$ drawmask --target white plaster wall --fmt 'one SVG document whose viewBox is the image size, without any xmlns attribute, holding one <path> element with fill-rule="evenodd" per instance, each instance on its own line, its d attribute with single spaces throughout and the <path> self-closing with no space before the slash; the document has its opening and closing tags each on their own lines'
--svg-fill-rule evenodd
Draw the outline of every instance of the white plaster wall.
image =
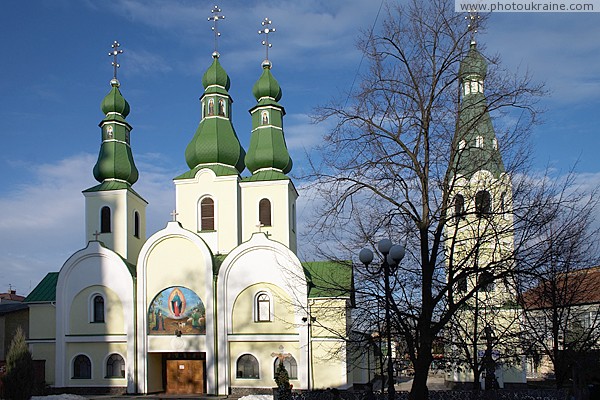
<svg viewBox="0 0 600 400">
<path fill-rule="evenodd" d="M 200 169 L 193 179 L 175 180 L 177 221 L 181 223 L 184 228 L 192 232 L 198 232 L 210 247 L 213 253 L 226 254 L 239 244 L 241 239 L 240 232 L 240 221 L 239 216 L 240 204 L 239 175 L 217 177 L 210 169 Z M 215 225 L 216 235 L 212 232 L 199 232 L 198 215 L 199 200 L 205 196 L 209 196 L 215 201 Z"/>
</svg>

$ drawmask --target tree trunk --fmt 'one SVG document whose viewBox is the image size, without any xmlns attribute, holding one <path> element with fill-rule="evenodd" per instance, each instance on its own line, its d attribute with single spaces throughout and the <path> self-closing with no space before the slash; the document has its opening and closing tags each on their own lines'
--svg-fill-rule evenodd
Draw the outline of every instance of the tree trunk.
<svg viewBox="0 0 600 400">
<path fill-rule="evenodd" d="M 413 382 L 409 396 L 409 400 L 427 400 L 429 397 L 427 383 L 428 374 L 430 365 L 433 359 L 432 354 L 432 347 L 430 342 L 428 345 L 421 345 L 417 358 L 414 364 L 414 377 Z"/>
</svg>

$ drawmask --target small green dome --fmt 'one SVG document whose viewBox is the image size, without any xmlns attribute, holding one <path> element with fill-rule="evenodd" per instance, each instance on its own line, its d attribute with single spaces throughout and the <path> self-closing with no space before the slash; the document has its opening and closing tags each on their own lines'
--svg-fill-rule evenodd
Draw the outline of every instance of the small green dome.
<svg viewBox="0 0 600 400">
<path fill-rule="evenodd" d="M 120 114 L 124 117 L 128 115 L 130 111 L 130 107 L 128 102 L 124 98 L 121 93 L 119 89 L 120 85 L 118 79 L 112 79 L 110 83 L 112 88 L 111 88 L 110 92 L 106 95 L 101 104 L 101 108 L 102 112 L 106 115 L 114 112 Z"/>
<path fill-rule="evenodd" d="M 261 76 L 258 80 L 254 85 L 252 90 L 253 94 L 257 101 L 262 98 L 266 97 L 274 99 L 275 101 L 279 101 L 282 96 L 282 91 L 277 81 L 273 76 L 270 70 L 271 68 L 271 64 L 268 60 L 262 63 L 263 68 L 263 72 Z"/>
<path fill-rule="evenodd" d="M 477 49 L 476 46 L 476 42 L 472 41 L 470 45 L 470 48 L 466 56 L 460 64 L 459 75 L 462 79 L 470 75 L 477 75 L 481 77 L 481 78 L 485 78 L 487 70 L 487 63 L 485 59 Z"/>
<path fill-rule="evenodd" d="M 212 55 L 214 59 L 212 64 L 207 70 L 203 76 L 202 82 L 204 89 L 210 86 L 215 85 L 220 86 L 225 88 L 225 90 L 229 90 L 230 86 L 230 78 L 220 64 L 218 60 L 218 53 Z"/>
</svg>

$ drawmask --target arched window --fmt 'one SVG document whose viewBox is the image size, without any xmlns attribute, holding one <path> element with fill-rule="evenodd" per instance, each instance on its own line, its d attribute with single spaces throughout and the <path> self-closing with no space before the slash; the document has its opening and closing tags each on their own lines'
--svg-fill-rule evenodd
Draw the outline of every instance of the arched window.
<svg viewBox="0 0 600 400">
<path fill-rule="evenodd" d="M 270 226 L 272 225 L 271 218 L 271 204 L 269 200 L 265 198 L 260 200 L 259 205 L 259 223 L 263 226 Z"/>
<path fill-rule="evenodd" d="M 106 131 L 107 135 L 107 139 L 113 139 L 113 127 L 109 125 L 108 127 L 107 125 Z"/>
<path fill-rule="evenodd" d="M 263 292 L 256 295 L 256 322 L 267 322 L 271 321 L 271 301 L 269 295 Z"/>
<path fill-rule="evenodd" d="M 202 199 L 200 205 L 200 231 L 209 231 L 214 230 L 214 201 L 211 197 L 207 197 Z"/>
<path fill-rule="evenodd" d="M 236 369 L 236 377 L 239 379 L 259 379 L 259 365 L 257 359 L 253 356 L 249 354 L 245 354 L 240 357 L 237 362 Z"/>
<path fill-rule="evenodd" d="M 475 199 L 476 213 L 478 217 L 483 217 L 481 216 L 487 215 L 491 213 L 491 196 L 489 192 L 485 190 L 480 190 L 482 191 L 477 192 Z"/>
<path fill-rule="evenodd" d="M 86 356 L 81 354 L 76 356 L 73 362 L 73 379 L 91 379 L 91 360 Z"/>
<path fill-rule="evenodd" d="M 118 354 L 113 354 L 107 359 L 106 366 L 106 378 L 125 378 L 125 363 L 123 358 Z"/>
<path fill-rule="evenodd" d="M 477 136 L 475 140 L 475 146 L 479 148 L 483 148 L 484 146 L 484 140 L 482 136 Z"/>
<path fill-rule="evenodd" d="M 140 238 L 140 217 L 138 212 L 136 210 L 134 213 L 134 237 L 139 238 Z"/>
<path fill-rule="evenodd" d="M 262 125 L 265 125 L 269 124 L 269 115 L 268 111 L 262 111 L 261 116 L 261 121 Z"/>
<path fill-rule="evenodd" d="M 93 297 L 93 309 L 92 322 L 105 322 L 104 307 L 104 299 L 101 295 L 97 295 Z"/>
<path fill-rule="evenodd" d="M 464 198 L 461 194 L 457 194 L 454 199 L 454 215 L 455 219 L 457 222 L 461 219 L 465 219 L 465 202 Z"/>
<path fill-rule="evenodd" d="M 214 98 L 213 100 L 212 98 L 208 100 L 208 116 L 213 116 L 214 114 Z"/>
<path fill-rule="evenodd" d="M 492 274 L 488 271 L 484 271 L 479 275 L 478 280 L 479 291 L 486 292 L 493 291 L 494 289 L 494 279 Z"/>
<path fill-rule="evenodd" d="M 297 367 L 297 363 L 295 359 L 290 355 L 289 355 L 283 359 L 283 364 L 288 373 L 289 379 L 296 379 L 298 378 Z M 274 376 L 275 374 L 278 366 L 280 362 L 280 358 L 276 358 L 274 364 Z"/>
<path fill-rule="evenodd" d="M 104 206 L 101 210 L 101 219 L 100 223 L 101 227 L 100 233 L 110 233 L 111 231 L 111 211 L 109 207 L 108 206 Z"/>
<path fill-rule="evenodd" d="M 218 103 L 218 115 L 223 116 L 225 116 L 225 101 L 224 99 L 220 99 Z"/>
</svg>

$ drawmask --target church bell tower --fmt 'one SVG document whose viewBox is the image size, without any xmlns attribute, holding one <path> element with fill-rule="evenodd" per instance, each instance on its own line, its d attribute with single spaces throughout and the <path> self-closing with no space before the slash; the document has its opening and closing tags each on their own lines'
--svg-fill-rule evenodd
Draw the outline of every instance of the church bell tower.
<svg viewBox="0 0 600 400">
<path fill-rule="evenodd" d="M 129 104 L 120 93 L 120 83 L 117 79 L 117 56 L 122 53 L 119 43 L 115 41 L 112 46 L 113 50 L 108 54 L 113 57 L 114 76 L 110 82 L 111 88 L 101 104 L 102 111 L 105 116 L 99 125 L 101 129 L 101 144 L 98 159 L 93 170 L 94 177 L 100 184 L 83 191 L 86 201 L 86 241 L 98 240 L 132 264 L 137 263 L 137 257 L 146 238 L 146 210 L 147 202 L 131 188 L 138 178 L 138 171 L 135 165 L 130 144 L 131 125 L 125 119 L 131 110 Z"/>
</svg>

